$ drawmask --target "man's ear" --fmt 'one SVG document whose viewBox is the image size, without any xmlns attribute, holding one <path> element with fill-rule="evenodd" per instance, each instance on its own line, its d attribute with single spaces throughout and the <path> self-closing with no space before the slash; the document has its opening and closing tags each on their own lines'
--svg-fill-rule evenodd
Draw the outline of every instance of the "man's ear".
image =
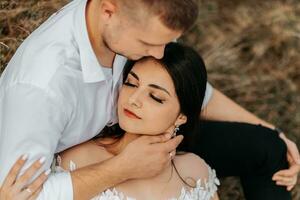
<svg viewBox="0 0 300 200">
<path fill-rule="evenodd" d="M 174 124 L 179 126 L 186 123 L 187 122 L 187 118 L 186 115 L 185 115 L 181 113 L 180 114 L 177 118 L 175 122 L 176 123 Z"/>
<path fill-rule="evenodd" d="M 114 0 L 101 0 L 100 5 L 101 14 L 104 20 L 109 20 L 112 16 L 115 12 L 116 14 L 117 6 L 116 1 Z"/>
</svg>

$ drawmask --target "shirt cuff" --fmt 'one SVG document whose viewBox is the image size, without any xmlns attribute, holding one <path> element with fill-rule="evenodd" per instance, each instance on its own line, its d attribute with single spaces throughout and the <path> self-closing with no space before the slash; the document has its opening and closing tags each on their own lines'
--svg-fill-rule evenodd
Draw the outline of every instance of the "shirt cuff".
<svg viewBox="0 0 300 200">
<path fill-rule="evenodd" d="M 47 200 L 51 199 L 62 200 L 73 200 L 73 188 L 71 176 L 70 172 L 61 172 L 57 173 L 51 173 L 46 182 L 44 183 L 43 188 L 38 197 L 37 200 Z"/>
<path fill-rule="evenodd" d="M 208 82 L 207 81 L 205 95 L 202 106 L 202 109 L 206 107 L 211 98 L 213 93 L 213 89 L 212 85 Z"/>
</svg>

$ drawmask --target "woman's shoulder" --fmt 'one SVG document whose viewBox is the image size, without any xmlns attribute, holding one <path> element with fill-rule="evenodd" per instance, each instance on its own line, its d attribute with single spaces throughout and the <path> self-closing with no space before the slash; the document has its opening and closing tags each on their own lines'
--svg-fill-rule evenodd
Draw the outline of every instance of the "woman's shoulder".
<svg viewBox="0 0 300 200">
<path fill-rule="evenodd" d="M 174 162 L 176 166 L 177 170 L 182 178 L 189 184 L 193 186 L 193 188 L 187 192 L 187 190 L 182 191 L 181 195 L 183 200 L 187 193 L 191 198 L 194 196 L 205 196 L 209 199 L 218 200 L 218 195 L 216 194 L 217 188 L 220 183 L 216 175 L 215 170 L 211 169 L 209 165 L 201 158 L 195 154 L 191 153 L 186 153 L 182 155 L 175 156 Z"/>
<path fill-rule="evenodd" d="M 199 180 L 199 179 L 208 181 L 212 170 L 210 167 L 202 158 L 195 154 L 191 153 L 183 153 L 185 154 L 180 154 L 176 156 L 175 155 L 174 162 L 176 167 L 178 171 L 183 178 L 187 177 L 192 178 L 195 180 Z"/>
<path fill-rule="evenodd" d="M 85 142 L 81 144 L 75 146 L 60 153 L 59 156 L 59 161 L 60 167 L 61 167 L 66 170 L 72 170 L 84 167 L 93 164 L 101 162 L 105 160 L 109 157 L 104 148 L 98 145 L 92 140 L 91 141 Z"/>
</svg>

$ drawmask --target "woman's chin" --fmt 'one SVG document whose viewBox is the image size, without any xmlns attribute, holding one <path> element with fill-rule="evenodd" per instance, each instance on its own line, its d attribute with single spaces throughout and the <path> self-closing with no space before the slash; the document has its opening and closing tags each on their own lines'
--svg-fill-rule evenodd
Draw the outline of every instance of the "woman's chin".
<svg viewBox="0 0 300 200">
<path fill-rule="evenodd" d="M 126 123 L 119 122 L 119 125 L 121 129 L 128 133 L 140 133 L 144 131 L 140 129 L 134 124 Z"/>
<path fill-rule="evenodd" d="M 163 133 L 165 131 L 159 132 L 156 129 L 155 131 L 152 129 L 145 129 L 145 127 L 141 125 L 142 126 L 137 125 L 137 123 L 131 123 L 127 120 L 120 120 L 119 123 L 120 128 L 126 132 L 127 133 L 138 135 L 158 135 Z"/>
</svg>

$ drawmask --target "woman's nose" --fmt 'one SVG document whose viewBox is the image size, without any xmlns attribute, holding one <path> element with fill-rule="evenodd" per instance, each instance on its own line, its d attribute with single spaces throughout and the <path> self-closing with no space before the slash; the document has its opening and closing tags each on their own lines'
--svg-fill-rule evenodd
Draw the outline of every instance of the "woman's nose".
<svg viewBox="0 0 300 200">
<path fill-rule="evenodd" d="M 129 105 L 134 107 L 136 108 L 140 108 L 142 107 L 141 94 L 137 91 L 130 96 L 128 102 L 129 100 Z"/>
</svg>

